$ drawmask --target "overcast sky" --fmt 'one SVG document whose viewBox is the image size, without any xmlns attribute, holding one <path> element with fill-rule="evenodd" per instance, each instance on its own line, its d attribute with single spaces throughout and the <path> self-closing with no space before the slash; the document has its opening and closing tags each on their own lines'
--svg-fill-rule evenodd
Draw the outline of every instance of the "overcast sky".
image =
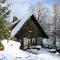
<svg viewBox="0 0 60 60">
<path fill-rule="evenodd" d="M 50 6 L 52 4 L 52 0 L 9 0 L 11 12 L 9 20 L 10 19 L 11 22 L 13 16 L 17 16 L 20 20 L 21 17 L 21 19 L 25 17 L 28 13 L 28 10 L 30 6 L 36 4 L 38 2 L 43 2 L 43 4 L 47 4 L 45 5 Z"/>
</svg>

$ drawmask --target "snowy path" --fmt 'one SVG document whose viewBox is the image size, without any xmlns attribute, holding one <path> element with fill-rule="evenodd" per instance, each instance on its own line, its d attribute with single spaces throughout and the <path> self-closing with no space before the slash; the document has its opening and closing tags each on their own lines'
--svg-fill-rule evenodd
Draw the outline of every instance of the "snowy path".
<svg viewBox="0 0 60 60">
<path fill-rule="evenodd" d="M 43 49 L 40 50 L 40 54 L 36 55 L 38 56 L 39 59 L 40 57 L 40 60 L 60 60 L 60 58 L 59 54 L 55 53 L 52 53 L 48 52 L 49 50 L 41 48 Z"/>
<path fill-rule="evenodd" d="M 60 56 L 57 54 L 49 53 L 47 49 L 40 48 L 42 49 L 40 50 L 38 55 L 33 54 L 25 51 L 19 50 L 19 48 L 20 44 L 18 42 L 12 41 L 10 41 L 7 45 L 7 42 L 5 40 L 3 43 L 5 47 L 5 50 L 2 52 L 0 52 L 0 60 L 60 60 Z M 37 53 L 37 50 L 36 51 Z"/>
</svg>

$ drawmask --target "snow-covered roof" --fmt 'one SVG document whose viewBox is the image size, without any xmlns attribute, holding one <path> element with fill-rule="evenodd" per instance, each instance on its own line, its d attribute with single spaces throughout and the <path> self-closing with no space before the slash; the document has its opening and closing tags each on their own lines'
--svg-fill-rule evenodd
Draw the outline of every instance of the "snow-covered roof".
<svg viewBox="0 0 60 60">
<path fill-rule="evenodd" d="M 11 30 L 21 21 L 19 20 L 18 20 L 13 23 L 11 23 L 11 27 L 12 25 Z"/>
<path fill-rule="evenodd" d="M 22 19 L 14 28 L 11 32 L 11 36 L 15 36 L 17 32 L 21 29 L 24 24 L 28 19 L 31 15 L 26 16 L 28 17 L 25 16 L 25 19 Z"/>
<path fill-rule="evenodd" d="M 12 29 L 11 36 L 16 36 L 16 34 L 20 31 L 23 26 L 29 19 L 30 17 L 32 19 L 35 24 L 36 24 L 38 28 L 41 33 L 41 36 L 44 38 L 48 38 L 47 34 L 45 33 L 43 29 L 37 21 L 34 16 L 35 15 L 27 15 L 29 16 L 25 17 L 26 18 L 22 20 Z"/>
<path fill-rule="evenodd" d="M 12 25 L 16 24 L 19 20 L 18 20 L 13 23 L 12 21 L 11 25 Z"/>
</svg>

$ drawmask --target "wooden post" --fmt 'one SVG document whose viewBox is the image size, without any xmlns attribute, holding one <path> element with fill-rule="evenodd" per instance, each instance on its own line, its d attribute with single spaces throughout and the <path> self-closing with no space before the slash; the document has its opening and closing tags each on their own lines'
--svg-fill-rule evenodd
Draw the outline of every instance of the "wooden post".
<svg viewBox="0 0 60 60">
<path fill-rule="evenodd" d="M 41 46 L 43 46 L 43 39 L 41 37 Z"/>
<path fill-rule="evenodd" d="M 31 40 L 31 47 L 33 45 L 32 42 L 32 37 Z"/>
<path fill-rule="evenodd" d="M 22 38 L 24 38 L 22 34 L 23 34 L 22 29 L 21 32 L 21 47 L 20 47 L 23 51 L 24 47 L 24 39 Z"/>
<path fill-rule="evenodd" d="M 22 37 L 21 42 L 21 48 L 23 51 L 24 47 L 24 41 Z"/>
<path fill-rule="evenodd" d="M 37 44 L 37 38 L 35 38 L 36 40 L 36 46 Z"/>
</svg>

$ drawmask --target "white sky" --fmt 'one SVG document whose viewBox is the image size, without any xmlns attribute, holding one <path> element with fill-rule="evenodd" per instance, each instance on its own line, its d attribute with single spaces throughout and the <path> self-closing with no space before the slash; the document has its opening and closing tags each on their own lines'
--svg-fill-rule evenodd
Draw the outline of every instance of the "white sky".
<svg viewBox="0 0 60 60">
<path fill-rule="evenodd" d="M 9 20 L 12 21 L 12 17 L 15 16 L 16 16 L 20 19 L 23 19 L 26 15 L 30 14 L 28 12 L 29 7 L 32 5 L 36 4 L 38 2 L 45 1 L 43 0 L 9 0 L 8 3 L 9 1 L 10 5 L 11 12 Z"/>
<path fill-rule="evenodd" d="M 10 3 L 10 9 L 11 9 L 10 18 L 9 18 L 9 21 L 12 21 L 13 16 L 17 16 L 18 17 L 18 19 L 22 19 L 22 20 L 25 20 L 29 14 L 28 11 L 30 7 L 31 6 L 37 3 L 37 2 L 42 2 L 42 1 L 46 3 L 44 3 L 47 7 L 50 7 L 49 3 L 48 3 L 48 0 L 45 1 L 45 0 L 8 0 L 8 3 Z M 21 24 L 18 27 L 17 26 L 15 30 L 12 31 L 12 34 L 14 34 L 15 32 L 19 30 L 17 28 L 19 28 L 22 23 L 22 21 Z M 16 30 L 17 29 L 17 30 Z"/>
<path fill-rule="evenodd" d="M 11 20 L 13 16 L 17 16 L 19 19 L 24 17 L 24 14 L 25 16 L 28 12 L 29 6 L 32 4 L 36 4 L 34 3 L 38 2 L 38 0 L 34 1 L 36 0 L 11 0 L 9 1 L 11 5 L 10 6 L 11 11 L 10 18 Z"/>
</svg>

